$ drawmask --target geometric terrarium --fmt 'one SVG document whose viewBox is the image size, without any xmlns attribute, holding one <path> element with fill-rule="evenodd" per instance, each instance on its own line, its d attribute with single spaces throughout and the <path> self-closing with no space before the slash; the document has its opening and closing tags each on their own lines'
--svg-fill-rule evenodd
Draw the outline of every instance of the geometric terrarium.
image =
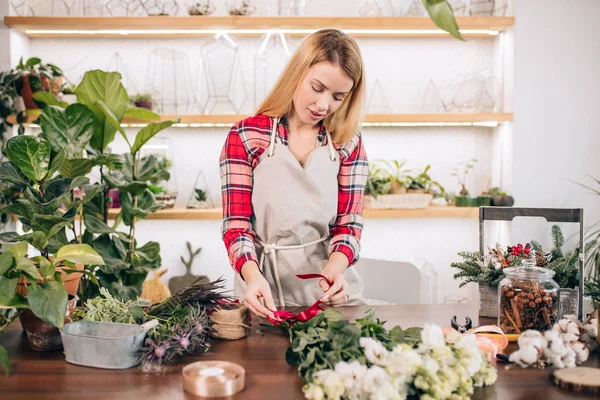
<svg viewBox="0 0 600 400">
<path fill-rule="evenodd" d="M 158 91 L 158 112 L 164 114 L 189 114 L 192 106 L 196 104 L 195 96 L 191 86 L 193 83 L 188 64 L 188 58 L 186 54 L 177 50 L 162 47 L 156 48 L 151 52 L 147 70 L 145 87 L 147 92 Z"/>
<path fill-rule="evenodd" d="M 368 114 L 388 114 L 392 113 L 390 104 L 383 90 L 383 88 L 379 80 L 376 79 L 370 94 L 368 95 L 367 110 L 366 108 Z"/>
<path fill-rule="evenodd" d="M 139 0 L 108 0 L 106 6 L 107 14 L 111 16 L 143 16 L 147 15 Z"/>
<path fill-rule="evenodd" d="M 208 99 L 203 108 L 205 113 L 214 114 L 239 114 L 247 98 L 247 94 L 240 57 L 238 44 L 234 42 L 232 38 L 225 33 L 217 35 L 215 39 L 202 46 L 202 56 L 203 64 L 206 69 L 206 81 L 208 92 Z"/>
<path fill-rule="evenodd" d="M 193 191 L 190 196 L 187 206 L 187 208 L 200 209 L 213 208 L 214 206 L 209 193 L 208 186 L 206 180 L 202 171 L 199 171 L 196 180 Z"/>
<path fill-rule="evenodd" d="M 157 204 L 161 204 L 166 208 L 172 208 L 175 204 L 177 196 L 177 182 L 175 173 L 173 147 L 171 139 L 167 137 L 158 136 L 153 138 L 141 148 L 140 177 L 144 179 L 148 184 L 149 189 L 154 193 Z"/>
<path fill-rule="evenodd" d="M 479 112 L 494 112 L 498 109 L 501 90 L 501 86 L 497 78 L 488 71 L 485 70 L 480 72 L 463 75 L 456 78 L 442 91 L 442 98 L 447 112 L 468 112 L 472 113 Z"/>
<path fill-rule="evenodd" d="M 290 57 L 291 52 L 288 46 L 289 40 L 285 37 L 283 33 L 277 34 L 268 33 L 263 39 L 259 50 L 254 57 L 254 104 L 255 108 L 259 106 L 273 87 L 284 69 Z"/>
</svg>

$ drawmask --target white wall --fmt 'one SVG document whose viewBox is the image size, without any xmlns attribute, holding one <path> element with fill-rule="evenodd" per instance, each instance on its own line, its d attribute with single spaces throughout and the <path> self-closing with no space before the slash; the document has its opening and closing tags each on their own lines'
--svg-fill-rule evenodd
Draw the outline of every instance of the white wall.
<svg viewBox="0 0 600 400">
<path fill-rule="evenodd" d="M 428 83 L 432 78 L 440 88 L 446 86 L 458 75 L 487 69 L 510 81 L 512 72 L 512 39 L 471 39 L 464 43 L 451 39 L 419 38 L 359 39 L 365 61 L 368 87 L 372 89 L 376 78 L 381 83 L 393 112 L 420 112 Z M 460 188 L 450 173 L 458 162 L 477 157 L 480 161 L 476 170 L 468 177 L 467 186 L 472 193 L 481 192 L 483 179 L 490 178 L 490 184 L 510 187 L 510 157 L 507 153 L 512 135 L 511 123 L 500 129 L 476 128 L 364 128 L 365 145 L 370 159 L 408 159 L 408 167 L 419 168 L 432 164 L 432 176 L 452 191 Z M 457 251 L 477 249 L 477 221 L 462 219 L 404 219 L 365 220 L 362 256 L 398 260 L 426 257 L 440 273 L 440 299 L 474 298 L 474 287 L 458 290 L 458 283 L 451 278 L 450 262 L 457 260 Z M 187 55 L 188 81 L 198 95 L 203 94 L 198 79 L 202 46 L 212 38 L 166 39 L 32 39 L 28 41 L 29 49 L 22 47 L 22 53 L 34 55 L 60 66 L 71 81 L 78 82 L 85 71 L 97 68 L 108 69 L 117 51 L 141 91 L 152 80 L 148 75 L 149 66 L 156 61 L 151 54 L 152 50 L 159 47 L 179 50 Z M 185 252 L 185 240 L 204 248 L 194 267 L 194 274 L 207 273 L 212 277 L 233 275 L 220 237 L 218 221 L 142 221 L 137 229 L 139 241 L 156 240 L 161 243 L 164 266 L 170 268 L 164 280 L 185 270 L 178 257 Z M 162 134 L 172 141 L 179 195 L 178 205 L 184 206 L 193 188 L 193 183 L 199 169 L 203 170 L 207 178 L 211 195 L 218 205 L 220 198 L 218 157 L 227 129 L 212 129 L 172 128 Z M 260 39 L 243 38 L 238 40 L 248 98 L 242 109 L 242 113 L 251 113 L 255 107 L 253 99 L 254 77 L 253 55 L 260 48 Z M 309 1 L 309 13 L 313 15 L 354 15 L 362 1 L 351 1 L 327 2 L 327 7 L 317 7 L 315 1 Z M 511 87 L 504 87 L 505 111 L 510 111 Z M 123 142 L 119 137 L 112 148 L 118 152 L 126 150 Z"/>
<path fill-rule="evenodd" d="M 600 127 L 597 116 L 600 109 L 600 27 L 597 22 L 600 15 L 600 2 L 593 0 L 561 1 L 528 0 L 516 2 L 514 110 L 514 152 L 513 188 L 517 205 L 540 207 L 583 207 L 586 226 L 600 219 L 600 196 L 592 195 L 572 182 L 594 184 L 588 174 L 600 179 L 600 158 L 597 153 L 600 146 Z M 541 222 L 531 223 L 522 219 L 513 225 L 514 237 L 523 240 L 533 237 L 548 237 L 548 225 Z M 575 233 L 575 228 L 570 228 L 569 233 Z"/>
</svg>

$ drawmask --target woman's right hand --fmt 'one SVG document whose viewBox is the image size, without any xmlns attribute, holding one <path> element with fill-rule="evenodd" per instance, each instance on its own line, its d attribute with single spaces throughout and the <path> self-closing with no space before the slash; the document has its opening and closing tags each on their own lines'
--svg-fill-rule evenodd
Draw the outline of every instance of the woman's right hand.
<svg viewBox="0 0 600 400">
<path fill-rule="evenodd" d="M 249 261 L 244 263 L 241 270 L 241 274 L 246 283 L 247 287 L 244 297 L 244 305 L 249 308 L 251 312 L 260 317 L 266 318 L 269 317 L 275 319 L 273 311 L 277 311 L 272 295 L 269 283 L 267 281 L 261 273 L 256 262 L 254 261 Z M 260 301 L 261 297 L 264 300 L 266 307 Z"/>
</svg>

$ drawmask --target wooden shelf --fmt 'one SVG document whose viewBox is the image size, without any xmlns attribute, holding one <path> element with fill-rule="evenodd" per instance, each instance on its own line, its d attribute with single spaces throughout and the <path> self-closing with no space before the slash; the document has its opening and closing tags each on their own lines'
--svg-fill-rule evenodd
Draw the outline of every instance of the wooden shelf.
<svg viewBox="0 0 600 400">
<path fill-rule="evenodd" d="M 142 37 L 185 37 L 213 35 L 219 31 L 224 31 L 229 34 L 252 36 L 262 35 L 269 30 L 281 30 L 287 34 L 304 36 L 313 31 L 326 27 L 339 28 L 354 36 L 380 37 L 389 35 L 413 37 L 452 37 L 435 26 L 429 17 L 255 17 L 225 16 L 221 17 L 177 16 L 117 17 L 30 17 L 8 16 L 3 18 L 5 25 L 34 38 L 67 37 L 108 37 L 119 38 Z M 514 17 L 456 17 L 457 22 L 464 36 L 471 37 L 493 37 L 514 24 Z"/>
<path fill-rule="evenodd" d="M 513 113 L 452 113 L 418 114 L 369 114 L 365 116 L 365 126 L 432 126 L 451 126 L 456 125 L 461 126 L 493 126 L 497 123 L 513 121 Z M 218 126 L 227 126 L 248 116 L 242 114 L 220 115 L 182 115 L 166 114 L 161 116 L 161 120 L 172 120 L 179 117 L 181 126 L 195 127 Z M 127 125 L 144 123 L 148 122 L 128 118 L 124 118 L 123 123 Z M 16 116 L 9 116 L 7 120 L 12 124 L 16 123 Z M 27 123 L 32 124 L 38 117 L 29 117 Z"/>
<path fill-rule="evenodd" d="M 409 210 L 387 210 L 365 209 L 364 214 L 364 218 L 376 218 L 380 219 L 385 218 L 389 219 L 396 218 L 478 218 L 480 210 L 476 207 L 452 207 L 432 206 L 425 209 Z M 161 210 L 153 214 L 149 215 L 146 219 L 161 220 L 222 220 L 222 212 L 221 208 L 205 209 L 188 209 L 180 207 Z M 109 218 L 114 219 L 120 210 L 118 209 L 109 209 Z"/>
</svg>

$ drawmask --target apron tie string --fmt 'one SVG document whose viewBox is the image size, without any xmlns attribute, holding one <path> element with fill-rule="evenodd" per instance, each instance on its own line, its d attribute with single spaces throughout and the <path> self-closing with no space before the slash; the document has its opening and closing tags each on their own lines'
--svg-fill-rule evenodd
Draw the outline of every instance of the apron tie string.
<svg viewBox="0 0 600 400">
<path fill-rule="evenodd" d="M 258 239 L 257 242 L 264 248 L 259 260 L 259 270 L 263 270 L 265 255 L 269 255 L 271 259 L 271 262 L 274 273 L 275 282 L 277 287 L 279 298 L 280 306 L 285 308 L 285 302 L 283 295 L 281 284 L 278 272 L 277 260 L 276 255 L 276 250 L 291 250 L 300 249 L 318 244 L 327 240 L 327 236 L 308 243 L 297 245 L 278 245 L 275 243 L 271 243 L 267 244 Z"/>
</svg>

